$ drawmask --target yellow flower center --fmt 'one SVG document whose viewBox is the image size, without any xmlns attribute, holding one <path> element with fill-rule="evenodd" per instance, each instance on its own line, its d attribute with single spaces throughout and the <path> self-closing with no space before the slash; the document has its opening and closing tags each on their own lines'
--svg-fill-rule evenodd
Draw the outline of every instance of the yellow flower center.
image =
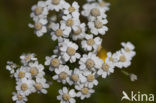
<svg viewBox="0 0 156 103">
<path fill-rule="evenodd" d="M 87 76 L 87 80 L 90 82 L 92 82 L 95 78 L 93 74 L 90 74 Z"/>
<path fill-rule="evenodd" d="M 34 10 L 36 15 L 40 15 L 43 11 L 43 8 L 41 7 L 36 7 L 38 8 L 34 8 L 36 9 Z"/>
<path fill-rule="evenodd" d="M 36 23 L 35 25 L 35 29 L 38 30 L 40 30 L 42 28 L 42 24 L 40 23 Z"/>
<path fill-rule="evenodd" d="M 126 61 L 126 57 L 123 55 L 121 55 L 119 59 L 121 62 L 125 62 Z"/>
<path fill-rule="evenodd" d="M 79 80 L 79 76 L 77 74 L 73 74 L 72 76 L 72 80 L 76 82 Z"/>
<path fill-rule="evenodd" d="M 130 52 L 131 51 L 127 46 L 125 49 L 126 52 Z"/>
<path fill-rule="evenodd" d="M 68 47 L 67 51 L 68 55 L 73 56 L 76 52 L 76 50 L 74 48 Z"/>
<path fill-rule="evenodd" d="M 52 0 L 52 4 L 57 5 L 60 3 L 60 0 Z"/>
<path fill-rule="evenodd" d="M 95 64 L 93 60 L 92 59 L 88 59 L 86 62 L 87 69 L 88 67 L 89 69 L 93 67 Z"/>
<path fill-rule="evenodd" d="M 54 67 L 58 67 L 60 65 L 60 61 L 56 58 L 55 58 L 51 60 L 51 65 Z"/>
<path fill-rule="evenodd" d="M 25 76 L 25 72 L 19 72 L 18 75 L 19 78 L 24 78 Z"/>
<path fill-rule="evenodd" d="M 41 90 L 43 87 L 41 83 L 37 83 L 36 82 L 35 87 L 37 90 Z"/>
<path fill-rule="evenodd" d="M 87 42 L 88 45 L 93 46 L 95 43 L 94 39 L 90 38 L 92 39 L 88 39 Z"/>
<path fill-rule="evenodd" d="M 75 8 L 71 6 L 68 8 L 69 13 L 70 12 L 71 13 L 75 11 Z"/>
<path fill-rule="evenodd" d="M 28 89 L 28 85 L 26 83 L 22 83 L 21 85 L 21 89 L 22 91 L 26 91 Z"/>
<path fill-rule="evenodd" d="M 92 8 L 90 12 L 91 14 L 91 15 L 96 17 L 101 15 L 100 12 L 101 11 L 97 8 L 93 8 L 93 10 Z"/>
<path fill-rule="evenodd" d="M 62 36 L 63 35 L 63 31 L 61 29 L 57 29 L 56 32 L 57 37 L 58 36 Z"/>
<path fill-rule="evenodd" d="M 109 68 L 109 65 L 107 64 L 103 64 L 102 67 L 103 70 L 107 72 L 108 72 Z"/>
<path fill-rule="evenodd" d="M 59 75 L 59 76 L 61 80 L 65 80 L 67 77 L 67 73 L 63 72 L 62 71 Z"/>
<path fill-rule="evenodd" d="M 32 76 L 36 76 L 38 73 L 38 69 L 35 67 L 31 67 L 30 70 L 30 72 Z"/>
<path fill-rule="evenodd" d="M 103 27 L 103 23 L 99 21 L 95 21 L 95 26 L 98 30 L 99 29 Z"/>
<path fill-rule="evenodd" d="M 82 88 L 81 91 L 83 94 L 87 95 L 89 92 L 88 88 Z"/>
<path fill-rule="evenodd" d="M 63 93 L 63 98 L 65 101 L 69 101 L 71 97 L 70 96 L 69 94 L 65 93 L 64 95 Z"/>
<path fill-rule="evenodd" d="M 74 25 L 74 22 L 72 18 L 71 18 L 66 21 L 66 25 L 71 27 L 72 26 Z"/>
</svg>

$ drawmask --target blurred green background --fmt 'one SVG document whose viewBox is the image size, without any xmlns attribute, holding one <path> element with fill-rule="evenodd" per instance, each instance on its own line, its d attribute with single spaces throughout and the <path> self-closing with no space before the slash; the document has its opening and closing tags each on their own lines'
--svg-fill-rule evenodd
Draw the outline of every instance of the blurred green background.
<svg viewBox="0 0 156 103">
<path fill-rule="evenodd" d="M 137 55 L 134 57 L 131 67 L 124 69 L 139 76 L 137 82 L 131 82 L 128 77 L 124 76 L 119 69 L 116 69 L 115 73 L 108 77 L 107 79 L 103 80 L 100 79 L 99 85 L 95 88 L 96 92 L 90 98 L 83 101 L 78 101 L 78 103 L 121 103 L 120 99 L 121 99 L 123 89 L 128 93 L 131 91 L 145 93 L 156 93 L 156 11 L 156 0 L 106 0 L 111 3 L 110 10 L 107 14 L 109 22 L 108 24 L 109 30 L 104 38 L 103 46 L 109 51 L 115 51 L 121 49 L 120 43 L 123 41 L 131 41 L 136 47 L 136 51 Z M 0 103 L 11 103 L 12 92 L 15 91 L 15 80 L 9 77 L 9 71 L 5 70 L 6 60 L 12 60 L 16 63 L 19 63 L 19 56 L 23 53 L 28 53 L 32 52 L 36 53 L 39 60 L 42 64 L 44 61 L 44 57 L 48 55 L 49 56 L 51 55 L 54 44 L 51 40 L 50 36 L 46 35 L 40 38 L 38 38 L 28 26 L 31 21 L 29 15 L 31 11 L 31 6 L 37 3 L 37 0 L 0 0 Z M 47 95 L 38 94 L 34 94 L 30 95 L 28 103 L 59 103 L 56 99 L 58 89 L 61 88 L 61 84 L 54 82 L 53 81 L 53 85 L 47 90 L 49 91 Z M 81 6 L 85 1 L 83 0 L 77 0 Z"/>
</svg>

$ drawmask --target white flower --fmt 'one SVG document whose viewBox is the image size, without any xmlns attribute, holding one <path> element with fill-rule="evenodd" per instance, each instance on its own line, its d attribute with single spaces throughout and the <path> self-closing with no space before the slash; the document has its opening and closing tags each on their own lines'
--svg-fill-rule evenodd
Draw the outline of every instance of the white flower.
<svg viewBox="0 0 156 103">
<path fill-rule="evenodd" d="M 76 1 L 71 4 L 73 5 L 68 4 L 70 3 L 66 3 L 64 4 L 64 8 L 63 12 L 65 15 L 72 14 L 73 17 L 78 18 L 79 18 L 79 14 L 80 16 L 79 11 L 79 6 L 77 2 Z"/>
<path fill-rule="evenodd" d="M 88 22 L 88 25 L 90 29 L 91 33 L 93 33 L 95 35 L 102 34 L 100 35 L 105 35 L 105 32 L 108 31 L 108 28 L 104 25 L 107 24 L 108 21 L 105 19 L 100 19 L 102 18 L 98 19 L 97 20 Z"/>
<path fill-rule="evenodd" d="M 130 80 L 133 82 L 137 80 L 137 75 L 133 74 L 130 74 Z"/>
<path fill-rule="evenodd" d="M 28 70 L 32 77 L 40 78 L 44 76 L 45 74 L 46 73 L 42 70 L 44 70 L 44 66 L 43 65 L 38 63 L 38 61 L 33 62 L 35 63 L 29 63 L 29 67 Z"/>
<path fill-rule="evenodd" d="M 95 73 L 93 73 L 90 71 L 87 71 L 83 72 L 83 75 L 86 76 L 87 80 L 85 83 L 85 86 L 89 88 L 93 88 L 94 84 L 96 87 L 98 84 L 98 80 L 97 82 Z"/>
<path fill-rule="evenodd" d="M 98 62 L 98 64 L 99 64 L 101 68 L 97 68 L 99 69 L 97 72 L 97 74 L 102 76 L 102 78 L 106 78 L 107 76 L 108 75 L 109 75 L 114 72 L 115 64 L 107 58 L 111 58 L 108 56 L 105 60 L 104 62 L 101 58 Z"/>
<path fill-rule="evenodd" d="M 84 38 L 86 34 L 85 35 L 86 27 L 84 26 L 87 26 L 83 23 L 78 26 L 73 27 L 73 31 L 72 38 L 74 40 L 83 39 Z"/>
<path fill-rule="evenodd" d="M 131 65 L 131 61 L 132 57 L 130 57 L 130 56 L 125 54 L 125 52 L 119 51 L 118 50 L 115 54 L 116 58 L 117 58 L 117 62 L 116 65 L 118 68 L 122 68 L 125 67 L 125 68 Z"/>
<path fill-rule="evenodd" d="M 29 27 L 34 28 L 35 28 L 35 31 L 34 31 L 37 36 L 39 37 L 43 36 L 43 33 L 44 35 L 47 31 L 47 27 L 46 26 L 48 22 L 47 19 L 38 19 L 40 20 L 36 20 L 34 24 L 33 26 L 33 24 L 29 24 Z"/>
<path fill-rule="evenodd" d="M 137 54 L 133 51 L 135 48 L 133 44 L 129 42 L 125 43 L 126 42 L 122 42 L 121 44 L 124 48 L 121 50 L 124 52 L 128 55 L 132 57 L 136 55 Z"/>
<path fill-rule="evenodd" d="M 80 97 L 81 101 L 82 100 L 86 98 L 89 98 L 90 97 L 93 92 L 94 94 L 94 90 L 83 85 L 77 85 L 76 88 L 79 92 L 77 93 L 77 97 Z"/>
<path fill-rule="evenodd" d="M 65 24 L 63 25 L 64 24 L 60 25 L 57 23 L 58 24 L 53 23 L 52 28 L 53 32 L 51 32 L 52 40 L 55 40 L 53 41 L 58 40 L 60 42 L 62 42 L 64 37 L 67 38 L 69 35 L 70 31 L 68 31 L 68 28 L 67 30 Z"/>
<path fill-rule="evenodd" d="M 46 66 L 50 66 L 49 69 L 50 71 L 54 71 L 55 69 L 56 68 L 57 68 L 65 62 L 61 59 L 61 56 L 57 57 L 56 55 L 52 55 L 51 57 L 46 56 L 45 66 L 46 64 Z"/>
<path fill-rule="evenodd" d="M 48 7 L 50 10 L 54 10 L 58 12 L 58 11 L 62 9 L 64 4 L 65 4 L 65 1 L 63 0 L 47 0 L 46 2 L 48 6 Z"/>
<path fill-rule="evenodd" d="M 46 83 L 46 79 L 42 78 L 36 78 L 36 83 L 35 81 L 34 87 L 35 87 L 37 92 L 40 93 L 40 92 L 44 94 L 47 94 L 47 92 L 46 88 L 49 88 L 49 84 Z"/>
<path fill-rule="evenodd" d="M 80 58 L 80 54 L 76 52 L 78 49 L 78 45 L 69 41 L 68 39 L 64 39 L 64 42 L 60 43 L 59 42 L 59 47 L 61 48 L 59 48 L 61 52 L 62 57 L 66 62 L 69 61 L 72 63 L 77 61 L 75 60 Z"/>
<path fill-rule="evenodd" d="M 14 74 L 15 72 L 15 70 L 17 66 L 16 64 L 10 61 L 7 61 L 6 69 L 10 71 L 10 74 Z"/>
<path fill-rule="evenodd" d="M 90 71 L 94 71 L 95 72 L 97 68 L 100 68 L 98 64 L 97 65 L 97 61 L 100 59 L 96 56 L 96 54 L 90 52 L 90 53 L 87 54 L 89 55 L 84 54 L 82 58 L 81 58 L 79 62 L 80 66 L 79 68 L 84 71 L 89 70 Z"/>
<path fill-rule="evenodd" d="M 66 25 L 66 29 L 71 32 L 74 27 L 80 25 L 80 20 L 78 18 L 72 17 L 73 16 L 69 14 L 69 15 L 61 17 L 64 19 L 61 21 L 61 25 L 65 25 L 64 24 Z"/>
<path fill-rule="evenodd" d="M 58 69 L 55 69 L 55 73 L 57 74 L 52 77 L 53 79 L 59 81 L 57 82 L 62 82 L 64 84 L 71 81 L 70 80 L 71 72 L 73 71 L 69 70 L 69 67 L 65 65 L 66 66 L 60 65 Z"/>
<path fill-rule="evenodd" d="M 15 103 L 26 103 L 28 99 L 27 98 L 23 93 L 19 91 L 18 93 L 13 92 L 12 100 L 15 101 L 17 102 Z"/>
<path fill-rule="evenodd" d="M 100 9 L 100 10 L 107 11 L 109 10 L 110 3 L 108 3 L 102 0 L 98 0 L 99 5 Z"/>
<path fill-rule="evenodd" d="M 76 100 L 73 98 L 76 97 L 76 93 L 74 89 L 68 90 L 67 87 L 63 87 L 63 89 L 60 89 L 59 92 L 60 95 L 58 96 L 57 97 L 58 100 L 60 100 L 60 103 L 76 103 Z"/>
<path fill-rule="evenodd" d="M 80 13 L 84 16 L 87 17 L 89 21 L 94 21 L 98 18 L 103 18 L 103 19 L 107 17 L 105 13 L 106 11 L 106 9 L 101 7 L 98 3 L 88 3 L 84 5 L 83 6 L 83 11 Z"/>
<path fill-rule="evenodd" d="M 86 51 L 91 51 L 92 49 L 97 50 L 99 46 L 100 44 L 101 46 L 102 40 L 102 39 L 98 37 L 94 38 L 93 39 L 93 35 L 87 35 L 85 36 L 86 40 L 83 40 L 81 43 L 82 48 Z"/>
<path fill-rule="evenodd" d="M 75 68 L 72 73 L 70 79 L 72 80 L 68 83 L 71 85 L 73 84 L 78 85 L 86 82 L 87 80 L 85 76 L 84 77 L 82 73 L 84 72 L 79 70 L 80 69 Z"/>
<path fill-rule="evenodd" d="M 21 79 L 25 78 L 30 79 L 31 77 L 31 75 L 28 71 L 28 67 L 22 67 L 24 66 L 20 67 L 19 70 L 18 68 L 14 74 L 14 76 L 16 79 L 17 82 L 20 78 Z"/>
<path fill-rule="evenodd" d="M 35 92 L 35 88 L 33 87 L 34 81 L 33 80 L 29 80 L 29 79 L 24 78 L 22 79 L 21 80 L 17 82 L 16 90 L 18 91 L 22 91 L 23 94 L 27 96 L 30 94 Z"/>
<path fill-rule="evenodd" d="M 48 14 L 48 10 L 46 2 L 42 1 L 39 1 L 36 5 L 32 6 L 32 13 L 30 15 L 31 19 L 32 17 L 35 22 L 36 20 L 42 18 L 46 18 Z"/>
<path fill-rule="evenodd" d="M 37 60 L 37 58 L 35 58 L 35 54 L 31 53 L 33 54 L 24 54 L 20 56 L 21 62 L 21 64 L 22 62 L 25 66 L 28 62 Z"/>
</svg>

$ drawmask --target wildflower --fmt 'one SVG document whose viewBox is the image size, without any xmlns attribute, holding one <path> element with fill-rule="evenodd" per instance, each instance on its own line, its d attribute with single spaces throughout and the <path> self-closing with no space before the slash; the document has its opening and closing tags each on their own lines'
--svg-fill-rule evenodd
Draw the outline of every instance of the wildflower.
<svg viewBox="0 0 156 103">
<path fill-rule="evenodd" d="M 65 65 L 66 66 L 60 65 L 58 69 L 55 69 L 55 73 L 57 74 L 52 77 L 53 79 L 59 81 L 57 82 L 62 82 L 64 84 L 68 82 L 70 82 L 70 76 L 72 71 L 68 69 L 70 68 L 69 67 Z"/>
<path fill-rule="evenodd" d="M 78 52 L 77 54 L 78 46 L 78 45 L 69 41 L 68 39 L 64 39 L 64 42 L 60 43 L 59 44 L 62 57 L 66 62 L 69 61 L 72 63 L 76 61 L 76 59 L 79 59 L 80 58 L 80 54 Z"/>
<path fill-rule="evenodd" d="M 94 94 L 94 90 L 87 87 L 83 85 L 78 85 L 77 87 L 76 85 L 76 90 L 80 91 L 77 93 L 77 97 L 80 97 L 81 101 L 82 100 L 86 98 L 89 98 L 90 97 L 93 92 Z"/>
<path fill-rule="evenodd" d="M 76 97 L 76 93 L 74 89 L 68 90 L 67 87 L 63 87 L 63 89 L 60 89 L 59 92 L 60 95 L 58 96 L 57 97 L 58 100 L 60 100 L 60 103 L 76 103 L 76 100 L 73 98 Z"/>
</svg>

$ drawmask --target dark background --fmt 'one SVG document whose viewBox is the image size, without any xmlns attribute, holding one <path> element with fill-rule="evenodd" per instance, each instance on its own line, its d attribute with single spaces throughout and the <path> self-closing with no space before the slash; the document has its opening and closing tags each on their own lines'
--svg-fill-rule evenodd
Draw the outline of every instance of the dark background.
<svg viewBox="0 0 156 103">
<path fill-rule="evenodd" d="M 136 51 L 137 55 L 134 57 L 131 67 L 124 69 L 137 75 L 138 75 L 138 80 L 135 82 L 131 82 L 128 77 L 124 76 L 119 69 L 116 69 L 115 73 L 108 77 L 107 79 L 103 80 L 100 79 L 99 85 L 95 88 L 96 92 L 90 98 L 83 101 L 83 103 L 119 103 L 122 95 L 122 91 L 125 90 L 128 94 L 131 91 L 145 93 L 156 93 L 156 32 L 156 0 L 106 0 L 111 3 L 110 10 L 107 14 L 109 22 L 108 24 L 109 30 L 104 38 L 103 46 L 106 50 L 115 52 L 121 48 L 120 43 L 123 41 L 131 41 L 136 47 Z M 36 53 L 38 58 L 41 63 L 44 63 L 44 57 L 52 55 L 52 49 L 54 48 L 54 44 L 51 40 L 50 36 L 46 35 L 40 38 L 37 37 L 33 32 L 33 30 L 28 27 L 28 23 L 31 22 L 29 15 L 31 11 L 31 6 L 37 3 L 37 0 L 0 0 L 0 103 L 11 103 L 12 92 L 15 91 L 15 80 L 9 77 L 9 72 L 5 69 L 6 61 L 8 60 L 12 60 L 17 63 L 19 63 L 19 56 L 23 53 L 28 53 L 32 52 Z M 61 84 L 54 82 L 53 81 L 53 85 L 48 89 L 48 95 L 34 94 L 30 95 L 28 103 L 58 103 L 56 97 L 58 94 L 57 89 L 61 88 Z M 77 0 L 79 4 L 83 4 L 84 0 Z M 78 103 L 82 103 L 82 102 L 78 100 Z"/>
</svg>

